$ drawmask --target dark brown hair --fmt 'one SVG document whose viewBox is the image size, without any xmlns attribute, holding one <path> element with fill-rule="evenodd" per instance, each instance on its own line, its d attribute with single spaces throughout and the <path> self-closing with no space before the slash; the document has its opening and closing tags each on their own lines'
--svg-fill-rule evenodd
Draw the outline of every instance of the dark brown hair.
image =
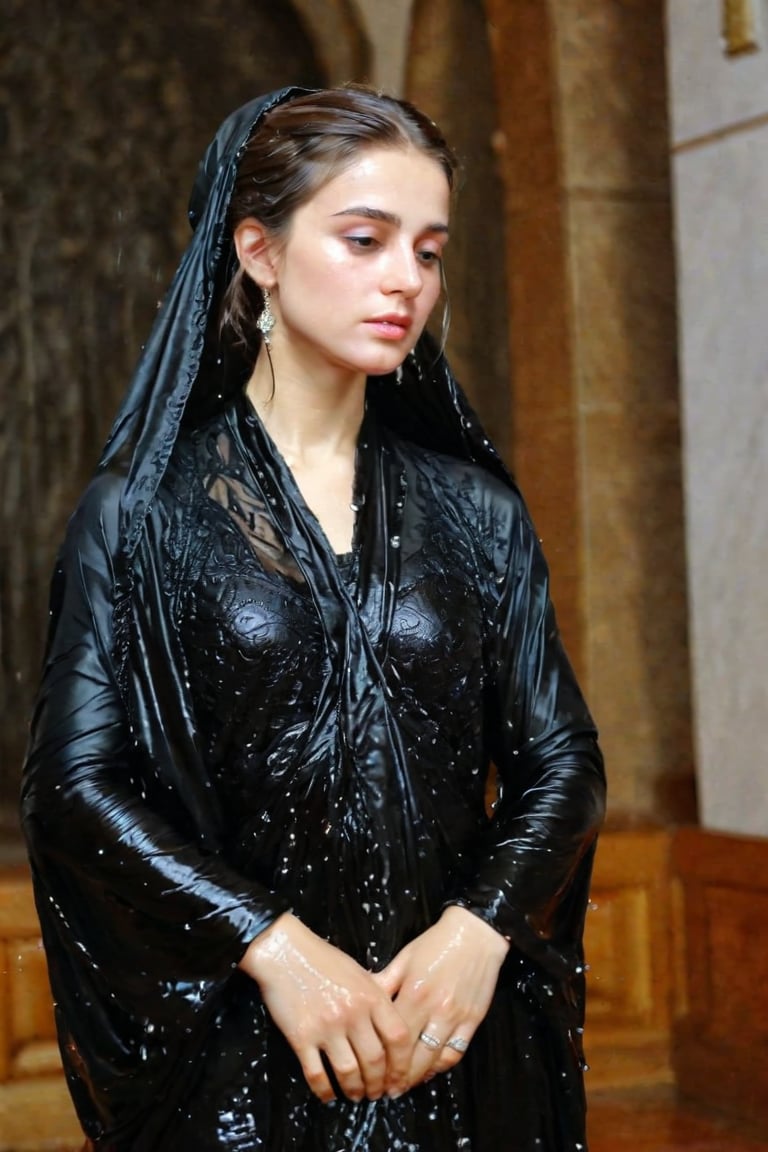
<svg viewBox="0 0 768 1152">
<path fill-rule="evenodd" d="M 375 147 L 412 148 L 439 163 L 452 190 L 458 161 L 437 126 L 413 105 L 364 87 L 351 85 L 311 93 L 275 106 L 260 120 L 242 155 L 228 213 L 230 235 L 245 218 L 255 218 L 277 237 L 288 230 L 293 214 L 325 183 L 355 161 L 363 151 Z M 264 304 L 261 289 L 239 268 L 229 285 L 222 303 L 220 331 L 252 361 L 256 358 L 261 338 L 255 324 Z"/>
</svg>

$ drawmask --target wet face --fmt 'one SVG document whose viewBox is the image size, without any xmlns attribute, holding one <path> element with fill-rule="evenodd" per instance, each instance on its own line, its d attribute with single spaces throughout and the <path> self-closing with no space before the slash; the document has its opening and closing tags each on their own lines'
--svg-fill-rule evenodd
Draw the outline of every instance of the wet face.
<svg viewBox="0 0 768 1152">
<path fill-rule="evenodd" d="M 277 324 L 272 337 L 275 362 L 311 370 L 330 366 L 342 373 L 376 375 L 393 371 L 416 343 L 441 293 L 440 259 L 447 237 L 450 192 L 445 174 L 437 162 L 413 150 L 383 149 L 364 151 L 359 160 L 321 187 L 294 215 L 287 235 L 272 251 L 269 277 L 259 276 L 260 282 L 270 288 Z"/>
</svg>

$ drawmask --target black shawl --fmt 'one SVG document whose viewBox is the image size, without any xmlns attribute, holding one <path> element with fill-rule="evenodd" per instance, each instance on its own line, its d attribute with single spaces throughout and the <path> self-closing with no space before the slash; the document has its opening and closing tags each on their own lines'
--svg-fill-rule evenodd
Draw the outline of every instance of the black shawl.
<svg viewBox="0 0 768 1152">
<path fill-rule="evenodd" d="M 218 305 L 235 263 L 225 217 L 239 158 L 253 126 L 269 107 L 302 91 L 289 88 L 241 108 L 223 124 L 200 169 L 189 212 L 195 228 L 92 482 L 73 518 L 52 581 L 50 637 L 23 782 L 23 813 L 67 1076 L 84 1128 L 100 1150 L 313 1149 L 520 1152 L 585 1147 L 580 1032 L 583 1020 L 582 930 L 594 837 L 603 809 L 603 776 L 593 727 L 557 637 L 544 561 L 519 494 L 437 349 L 426 335 L 406 362 L 403 379 L 371 379 L 358 449 L 356 557 L 352 573 L 340 564 L 242 393 L 246 367 L 218 344 Z M 451 902 L 465 905 L 513 940 L 493 1007 L 458 1069 L 398 1101 L 320 1106 L 307 1092 L 295 1062 L 264 1013 L 256 987 L 235 968 L 249 941 L 289 907 L 363 963 L 379 967 Z M 291 643 L 270 634 L 271 667 L 261 651 L 207 647 L 211 632 L 239 620 L 238 644 L 248 649 L 241 619 L 266 602 L 269 628 L 278 618 L 302 635 Z M 248 720 L 264 711 L 281 666 L 290 670 L 279 687 L 299 718 Z M 492 821 L 486 820 L 482 793 L 491 757 L 505 785 Z M 238 704 L 241 683 L 251 686 L 246 708 Z"/>
</svg>

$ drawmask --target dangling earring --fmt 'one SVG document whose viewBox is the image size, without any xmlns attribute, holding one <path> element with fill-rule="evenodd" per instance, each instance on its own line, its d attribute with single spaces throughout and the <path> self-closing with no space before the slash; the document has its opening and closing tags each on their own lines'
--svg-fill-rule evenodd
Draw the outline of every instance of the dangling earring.
<svg viewBox="0 0 768 1152">
<path fill-rule="evenodd" d="M 263 308 L 256 322 L 258 328 L 262 335 L 265 344 L 268 350 L 272 342 L 270 337 L 276 323 L 276 319 L 271 309 L 271 295 L 269 289 L 265 287 L 262 289 L 263 295 Z"/>
<path fill-rule="evenodd" d="M 395 373 L 395 381 L 396 385 L 401 386 L 403 379 L 403 368 L 402 363 L 397 366 Z"/>
</svg>

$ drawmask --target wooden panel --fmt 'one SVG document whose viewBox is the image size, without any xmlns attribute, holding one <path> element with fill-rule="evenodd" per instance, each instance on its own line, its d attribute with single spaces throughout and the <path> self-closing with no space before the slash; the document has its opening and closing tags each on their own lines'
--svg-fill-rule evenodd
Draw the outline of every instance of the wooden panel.
<svg viewBox="0 0 768 1152">
<path fill-rule="evenodd" d="M 683 882 L 685 893 L 685 923 L 690 1006 L 675 1031 L 674 1064 L 680 1092 L 707 1105 L 723 1109 L 768 1130 L 768 884 L 768 840 L 752 839 L 683 828 L 676 836 L 673 862 Z"/>
<path fill-rule="evenodd" d="M 0 940 L 16 937 L 27 936 L 39 939 L 40 929 L 32 895 L 31 884 L 26 867 L 17 867 L 3 868 L 0 872 L 0 882 L 2 886 L 2 898 L 0 902 Z"/>
<path fill-rule="evenodd" d="M 9 1006 L 10 1002 L 9 989 L 9 960 L 7 948 L 4 941 L 0 937 L 0 1084 L 9 1076 L 10 1063 L 11 1031 Z"/>
<path fill-rule="evenodd" d="M 673 1015 L 679 998 L 676 988 L 676 907 L 670 875 L 671 834 L 665 830 L 604 832 L 598 849 L 586 935 L 587 960 L 590 965 L 586 1039 L 587 1053 L 591 1067 L 588 1083 L 591 1088 L 623 1087 L 671 1082 L 670 1038 Z"/>
<path fill-rule="evenodd" d="M 0 870 L 0 1152 L 23 1152 L 27 1149 L 74 1149 L 82 1146 L 82 1137 L 63 1076 L 56 1039 L 51 996 L 31 887 L 26 868 Z"/>
<path fill-rule="evenodd" d="M 9 1001 L 10 1034 L 12 1045 L 10 1071 L 11 1077 L 30 1073 L 56 1072 L 60 1066 L 52 1003 L 49 988 L 45 957 L 40 939 L 15 939 L 6 947 L 10 958 L 8 987 Z"/>
<path fill-rule="evenodd" d="M 0 1152 L 75 1152 L 83 1147 L 83 1135 L 75 1116 L 63 1076 L 58 1075 L 0 1084 Z"/>
<path fill-rule="evenodd" d="M 595 894 L 600 897 L 594 908 L 602 914 L 592 918 L 589 944 L 593 977 L 590 994 L 590 1012 L 593 1025 L 601 1018 L 626 1025 L 643 1023 L 652 1011 L 652 981 L 650 959 L 646 943 L 650 920 L 649 892 L 640 885 L 623 889 L 606 889 Z"/>
</svg>

